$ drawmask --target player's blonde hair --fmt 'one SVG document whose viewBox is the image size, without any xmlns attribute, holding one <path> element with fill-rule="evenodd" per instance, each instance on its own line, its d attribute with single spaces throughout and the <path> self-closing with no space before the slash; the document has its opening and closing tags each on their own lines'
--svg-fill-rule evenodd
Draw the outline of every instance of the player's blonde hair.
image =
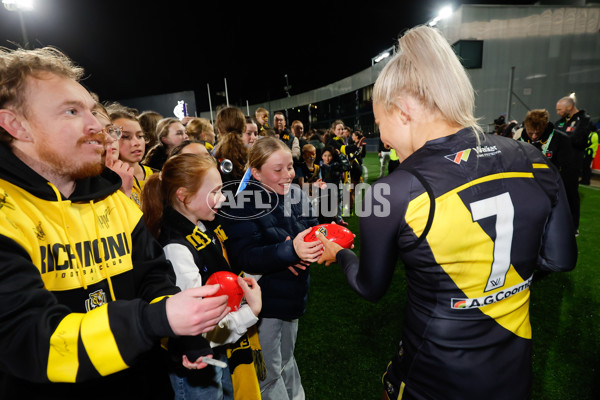
<svg viewBox="0 0 600 400">
<path fill-rule="evenodd" d="M 478 133 L 483 132 L 473 114 L 475 99 L 473 88 L 466 72 L 448 42 L 437 29 L 425 26 L 419 26 L 409 30 L 399 39 L 397 52 L 382 70 L 375 83 L 373 93 L 373 102 L 382 105 L 387 112 L 397 109 L 402 109 L 398 100 L 403 96 L 408 95 L 418 101 L 431 113 L 439 115 L 445 120 L 463 127 L 471 127 Z"/>
</svg>

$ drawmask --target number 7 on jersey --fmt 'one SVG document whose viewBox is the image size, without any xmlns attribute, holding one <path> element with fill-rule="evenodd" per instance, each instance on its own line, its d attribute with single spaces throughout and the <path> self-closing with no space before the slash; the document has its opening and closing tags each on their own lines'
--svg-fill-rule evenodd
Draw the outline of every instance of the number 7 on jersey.
<svg viewBox="0 0 600 400">
<path fill-rule="evenodd" d="M 496 231 L 496 238 L 494 242 L 494 259 L 492 263 L 491 270 L 484 292 L 486 292 L 504 286 L 506 275 L 510 267 L 510 258 L 513 233 L 514 207 L 509 193 L 506 192 L 499 195 L 474 202 L 470 204 L 473 221 L 477 221 L 489 217 L 497 215 L 495 227 Z"/>
</svg>

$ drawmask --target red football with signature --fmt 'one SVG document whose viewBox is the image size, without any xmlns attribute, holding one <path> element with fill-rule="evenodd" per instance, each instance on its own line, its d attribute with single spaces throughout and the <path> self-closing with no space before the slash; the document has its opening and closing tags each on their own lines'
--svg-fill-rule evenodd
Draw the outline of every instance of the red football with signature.
<svg viewBox="0 0 600 400">
<path fill-rule="evenodd" d="M 327 239 L 340 245 L 341 247 L 349 249 L 353 245 L 354 239 L 354 234 L 348 229 L 340 225 L 331 223 L 329 224 L 320 224 L 313 227 L 312 230 L 303 238 L 307 242 L 311 242 L 317 240 L 316 233 L 318 231 L 326 237 Z"/>
<path fill-rule="evenodd" d="M 220 288 L 217 293 L 209 297 L 214 297 L 224 295 L 228 295 L 228 301 L 227 306 L 231 308 L 231 311 L 238 311 L 243 295 L 243 291 L 237 281 L 238 276 L 232 272 L 226 271 L 219 271 L 212 274 L 205 283 L 207 285 L 219 284 Z"/>
</svg>

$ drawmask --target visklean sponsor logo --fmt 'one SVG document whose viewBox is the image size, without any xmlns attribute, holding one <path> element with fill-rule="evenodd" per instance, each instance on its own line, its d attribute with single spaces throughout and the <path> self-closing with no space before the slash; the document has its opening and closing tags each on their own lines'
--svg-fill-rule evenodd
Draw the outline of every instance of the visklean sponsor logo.
<svg viewBox="0 0 600 400">
<path fill-rule="evenodd" d="M 448 155 L 445 156 L 445 158 L 459 165 L 462 161 L 467 162 L 471 151 L 471 149 L 466 149 L 456 153 Z"/>
<path fill-rule="evenodd" d="M 501 153 L 496 146 L 492 145 L 493 146 L 480 146 L 473 148 L 466 149 L 455 153 L 444 156 L 447 159 L 457 164 L 461 164 L 461 162 L 467 162 L 471 153 L 471 150 L 474 150 L 477 156 L 477 158 L 494 156 Z"/>
<path fill-rule="evenodd" d="M 483 297 L 475 298 L 451 298 L 451 307 L 454 309 L 469 309 L 478 308 L 501 301 L 523 291 L 528 290 L 531 284 L 533 275 L 523 282 L 509 288 L 503 289 L 495 293 Z"/>
</svg>

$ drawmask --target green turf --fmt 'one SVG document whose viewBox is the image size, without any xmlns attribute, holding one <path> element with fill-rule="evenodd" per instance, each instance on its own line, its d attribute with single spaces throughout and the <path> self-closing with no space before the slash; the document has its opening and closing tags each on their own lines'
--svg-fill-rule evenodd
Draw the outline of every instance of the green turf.
<svg viewBox="0 0 600 400">
<path fill-rule="evenodd" d="M 311 270 L 311 282 L 307 312 L 300 320 L 297 345 L 295 353 L 307 398 L 311 400 L 376 400 L 381 399 L 381 375 L 396 349 L 402 326 L 404 301 L 406 290 L 403 267 L 399 264 L 389 290 L 379 302 L 371 303 L 361 298 L 349 288 L 339 266 L 312 265 Z M 597 399 L 599 390 L 600 336 L 599 304 L 600 300 L 600 264 L 595 259 L 600 237 L 600 190 L 581 186 L 580 190 L 582 210 L 580 227 L 578 264 L 573 272 L 549 274 L 532 284 L 531 321 L 533 328 L 534 367 L 533 400 Z M 379 172 L 379 162 L 375 153 L 368 153 L 365 161 L 369 174 L 368 182 L 373 182 Z M 358 233 L 358 220 L 355 216 L 346 218 L 353 232 Z M 360 249 L 360 238 L 356 237 L 355 249 L 358 255 Z"/>
</svg>

